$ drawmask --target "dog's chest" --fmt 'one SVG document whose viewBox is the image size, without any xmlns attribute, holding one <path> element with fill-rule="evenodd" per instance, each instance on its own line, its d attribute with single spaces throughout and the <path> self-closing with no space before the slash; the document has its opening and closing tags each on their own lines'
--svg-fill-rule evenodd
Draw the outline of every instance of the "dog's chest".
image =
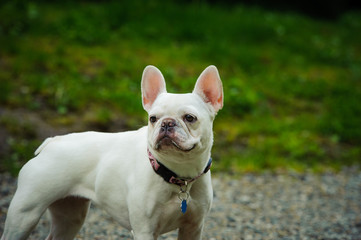
<svg viewBox="0 0 361 240">
<path fill-rule="evenodd" d="M 181 210 L 181 201 L 178 197 L 178 194 L 174 194 L 166 203 L 161 204 L 156 208 L 159 213 L 159 217 L 157 227 L 157 231 L 161 233 L 165 233 L 178 228 L 184 223 L 189 221 L 189 217 L 190 218 L 195 215 L 196 205 L 197 200 L 190 197 L 187 201 L 187 210 L 183 213 Z"/>
</svg>

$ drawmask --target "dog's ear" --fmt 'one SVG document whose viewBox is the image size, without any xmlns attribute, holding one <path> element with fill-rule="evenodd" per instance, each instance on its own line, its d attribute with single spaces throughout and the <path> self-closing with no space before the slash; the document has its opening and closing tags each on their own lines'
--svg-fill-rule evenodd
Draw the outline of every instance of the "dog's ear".
<svg viewBox="0 0 361 240">
<path fill-rule="evenodd" d="M 143 108 L 148 112 L 151 108 L 158 95 L 166 92 L 166 86 L 164 78 L 162 74 L 159 69 L 153 66 L 147 66 L 144 70 L 143 72 L 141 84 L 142 98 Z"/>
<path fill-rule="evenodd" d="M 194 89 L 193 92 L 194 93 L 198 94 L 204 101 L 212 106 L 216 114 L 223 106 L 223 89 L 221 80 L 218 71 L 216 67 L 212 65 L 208 67 L 202 72 L 197 81 Z"/>
</svg>

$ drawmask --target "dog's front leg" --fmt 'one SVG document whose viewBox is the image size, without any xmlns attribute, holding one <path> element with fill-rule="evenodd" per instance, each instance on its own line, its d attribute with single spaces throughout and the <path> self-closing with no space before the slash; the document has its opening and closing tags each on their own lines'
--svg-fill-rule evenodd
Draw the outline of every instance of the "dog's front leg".
<svg viewBox="0 0 361 240">
<path fill-rule="evenodd" d="M 193 222 L 192 223 L 188 223 L 182 226 L 179 230 L 178 236 L 178 240 L 200 240 L 202 235 L 203 225 L 203 221 L 202 224 L 198 224 Z"/>
<path fill-rule="evenodd" d="M 133 192 L 129 194 L 128 202 L 129 212 L 129 217 L 130 223 L 132 230 L 133 236 L 135 240 L 155 240 L 159 237 L 159 232 L 157 232 L 157 227 L 159 219 L 159 212 L 155 210 L 157 210 L 156 202 L 149 199 L 154 199 L 153 197 L 149 197 L 149 194 L 143 194 L 147 192 L 144 189 L 142 195 L 137 192 Z M 148 199 L 147 201 L 144 199 Z"/>
<path fill-rule="evenodd" d="M 154 231 L 154 227 L 151 224 L 151 219 L 145 218 L 140 218 L 136 217 L 138 218 L 134 218 L 131 220 L 132 224 L 132 228 L 133 228 L 132 232 L 134 240 L 156 240 L 158 237 L 158 233 L 157 235 Z"/>
<path fill-rule="evenodd" d="M 156 240 L 158 237 L 159 233 L 156 232 L 157 219 L 154 215 L 150 217 L 146 212 L 146 207 L 144 204 L 143 207 L 139 207 L 139 208 L 133 211 L 130 211 L 130 219 L 132 230 L 133 236 L 135 240 Z"/>
<path fill-rule="evenodd" d="M 146 232 L 144 233 L 132 231 L 134 240 L 156 240 L 157 238 L 157 236 L 153 236 L 153 234 L 151 233 L 146 233 Z"/>
</svg>

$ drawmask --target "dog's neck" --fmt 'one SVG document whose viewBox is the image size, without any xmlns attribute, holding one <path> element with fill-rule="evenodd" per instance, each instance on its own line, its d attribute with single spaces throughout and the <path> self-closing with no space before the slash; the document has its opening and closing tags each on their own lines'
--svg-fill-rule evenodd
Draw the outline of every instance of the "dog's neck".
<svg viewBox="0 0 361 240">
<path fill-rule="evenodd" d="M 152 166 L 154 171 L 160 176 L 168 183 L 174 184 L 179 186 L 181 187 L 193 182 L 206 173 L 210 170 L 212 163 L 212 158 L 209 158 L 208 162 L 206 166 L 203 171 L 198 174 L 197 176 L 193 177 L 186 177 L 180 176 L 171 170 L 169 169 L 156 159 L 148 149 L 148 157 Z"/>
<path fill-rule="evenodd" d="M 157 152 L 153 152 L 148 149 L 149 158 L 153 157 L 157 161 L 165 167 L 176 174 L 177 176 L 191 179 L 196 178 L 204 172 L 210 162 L 211 157 L 210 156 L 210 151 L 205 152 L 202 154 L 196 154 L 197 158 L 192 154 L 188 157 L 186 162 L 184 156 L 178 158 L 181 159 L 178 161 L 176 156 L 173 153 L 170 158 L 170 156 L 166 154 L 160 154 Z"/>
</svg>

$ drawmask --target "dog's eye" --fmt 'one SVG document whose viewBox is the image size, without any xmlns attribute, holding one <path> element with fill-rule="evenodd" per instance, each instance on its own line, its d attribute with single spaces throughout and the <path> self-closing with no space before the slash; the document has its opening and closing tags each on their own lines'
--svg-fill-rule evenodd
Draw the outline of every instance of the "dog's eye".
<svg viewBox="0 0 361 240">
<path fill-rule="evenodd" d="M 155 123 L 157 120 L 156 116 L 150 116 L 149 120 L 151 123 Z"/>
<path fill-rule="evenodd" d="M 198 119 L 196 117 L 189 114 L 186 114 L 184 117 L 184 118 L 186 121 L 192 123 L 190 122 L 194 122 Z"/>
</svg>

